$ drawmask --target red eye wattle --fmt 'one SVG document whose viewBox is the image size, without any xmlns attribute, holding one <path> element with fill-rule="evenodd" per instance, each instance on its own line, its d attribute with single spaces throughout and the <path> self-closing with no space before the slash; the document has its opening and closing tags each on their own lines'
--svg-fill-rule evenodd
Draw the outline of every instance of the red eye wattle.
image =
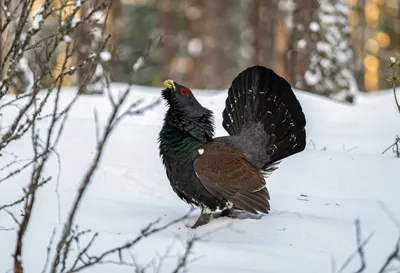
<svg viewBox="0 0 400 273">
<path fill-rule="evenodd" d="M 185 94 L 185 95 L 189 97 L 189 90 L 187 88 L 183 87 L 181 88 L 181 92 Z"/>
</svg>

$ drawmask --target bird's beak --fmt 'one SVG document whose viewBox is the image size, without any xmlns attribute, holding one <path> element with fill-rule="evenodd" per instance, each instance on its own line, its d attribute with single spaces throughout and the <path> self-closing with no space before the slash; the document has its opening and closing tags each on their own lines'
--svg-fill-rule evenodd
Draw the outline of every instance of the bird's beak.
<svg viewBox="0 0 400 273">
<path fill-rule="evenodd" d="M 175 85 L 173 81 L 174 80 L 167 79 L 169 80 L 164 81 L 164 85 L 166 88 L 173 89 L 175 92 L 176 88 Z"/>
</svg>

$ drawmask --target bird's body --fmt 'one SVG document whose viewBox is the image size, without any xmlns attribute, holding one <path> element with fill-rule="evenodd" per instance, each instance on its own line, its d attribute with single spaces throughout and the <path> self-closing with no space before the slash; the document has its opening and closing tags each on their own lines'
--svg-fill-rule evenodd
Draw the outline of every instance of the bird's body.
<svg viewBox="0 0 400 273">
<path fill-rule="evenodd" d="M 159 138 L 159 149 L 168 178 L 175 193 L 182 199 L 190 204 L 201 207 L 203 213 L 193 227 L 203 225 L 211 219 L 213 212 L 239 209 L 254 213 L 261 212 L 266 213 L 270 210 L 269 195 L 264 176 L 276 168 L 276 164 L 282 159 L 303 150 L 305 146 L 305 118 L 300 105 L 288 83 L 268 68 L 256 66 L 247 69 L 238 75 L 232 83 L 223 113 L 223 126 L 230 136 L 215 138 L 212 112 L 201 106 L 189 89 L 171 81 L 166 81 L 167 88 L 162 93 L 169 106 Z"/>
</svg>

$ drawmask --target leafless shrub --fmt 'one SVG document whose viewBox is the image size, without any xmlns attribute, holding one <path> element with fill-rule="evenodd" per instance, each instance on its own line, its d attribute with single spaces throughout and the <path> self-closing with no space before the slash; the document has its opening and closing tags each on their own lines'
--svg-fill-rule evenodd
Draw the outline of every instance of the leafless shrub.
<svg viewBox="0 0 400 273">
<path fill-rule="evenodd" d="M 344 270 L 348 269 L 349 263 L 358 257 L 360 261 L 360 265 L 358 269 L 353 272 L 358 273 L 367 272 L 371 272 L 368 266 L 368 262 L 365 255 L 365 247 L 373 236 L 374 233 L 370 233 L 365 239 L 362 239 L 361 224 L 359 219 L 356 219 L 355 223 L 356 233 L 355 231 L 357 247 L 355 251 L 348 257 L 338 271 L 338 273 L 345 272 Z M 384 263 L 380 267 L 378 273 L 396 272 L 400 272 L 400 225 L 399 223 L 391 211 L 381 202 L 381 207 L 391 220 L 398 229 L 399 235 L 396 241 L 393 249 L 388 255 Z M 336 273 L 336 270 L 332 271 Z"/>
<path fill-rule="evenodd" d="M 24 273 L 24 237 L 32 219 L 38 192 L 41 188 L 54 181 L 53 177 L 45 174 L 44 170 L 49 163 L 50 156 L 56 154 L 56 149 L 61 137 L 71 109 L 93 81 L 98 67 L 108 61 L 108 57 L 104 57 L 106 44 L 110 36 L 101 31 L 94 48 L 88 48 L 85 57 L 76 58 L 82 45 L 77 35 L 95 24 L 97 28 L 105 21 L 98 22 L 99 13 L 106 18 L 112 1 L 108 0 L 91 1 L 87 0 L 63 1 L 45 0 L 43 4 L 34 11 L 35 0 L 1 0 L 0 5 L 1 21 L 0 92 L 0 112 L 4 113 L 11 109 L 17 109 L 17 113 L 7 122 L 0 121 L 0 154 L 7 153 L 13 143 L 30 136 L 33 158 L 19 159 L 18 155 L 13 155 L 13 159 L 0 167 L 0 186 L 24 172 L 30 171 L 29 181 L 21 191 L 20 197 L 9 203 L 0 205 L 0 212 L 7 212 L 17 224 L 17 234 L 13 255 L 13 272 Z M 165 229 L 187 217 L 186 215 L 162 226 L 157 220 L 145 227 L 137 237 L 122 245 L 105 251 L 101 255 L 90 255 L 91 246 L 98 236 L 96 232 L 78 230 L 75 226 L 75 221 L 80 205 L 104 154 L 104 148 L 118 124 L 127 116 L 140 114 L 157 105 L 159 100 L 146 105 L 139 99 L 123 111 L 123 105 L 126 101 L 136 72 L 141 65 L 135 65 L 127 89 L 117 95 L 110 91 L 107 75 L 103 73 L 101 81 L 112 109 L 104 128 L 99 128 L 97 115 L 95 111 L 96 133 L 96 152 L 82 180 L 59 237 L 53 232 L 47 251 L 46 262 L 43 272 L 78 272 L 98 264 L 109 263 L 131 265 L 138 268 L 134 261 L 129 262 L 124 259 L 122 253 L 127 252 L 141 240 Z M 84 71 L 79 80 L 78 91 L 73 99 L 64 106 L 60 103 L 62 88 L 66 81 L 70 81 L 71 77 Z M 190 253 L 196 238 L 188 241 L 186 249 L 174 272 L 181 272 L 187 264 Z M 39 131 L 38 124 L 44 120 L 49 123 L 46 132 Z M 80 239 L 84 236 L 91 236 L 87 245 L 80 245 Z M 11 208 L 21 208 L 21 215 L 15 215 Z M 13 229 L 0 226 L 0 232 L 11 232 Z M 148 52 L 144 52 L 139 60 L 144 61 Z M 78 250 L 75 257 L 71 257 L 73 248 Z M 109 257 L 116 254 L 119 258 L 114 260 Z M 82 15 L 82 11 L 85 7 L 89 10 Z M 50 114 L 43 114 L 50 109 Z M 70 264 L 67 259 L 73 259 Z"/>
</svg>

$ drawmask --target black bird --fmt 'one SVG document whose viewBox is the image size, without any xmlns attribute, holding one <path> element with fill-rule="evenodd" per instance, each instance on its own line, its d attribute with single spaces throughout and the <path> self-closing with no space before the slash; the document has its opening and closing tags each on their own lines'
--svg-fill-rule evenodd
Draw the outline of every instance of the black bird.
<svg viewBox="0 0 400 273">
<path fill-rule="evenodd" d="M 201 208 L 201 214 L 192 229 L 205 224 L 212 220 L 213 212 L 222 211 L 221 215 L 231 215 L 234 210 L 243 210 L 255 214 L 259 212 L 268 213 L 270 209 L 270 198 L 264 177 L 277 168 L 278 163 L 283 159 L 304 150 L 306 145 L 305 118 L 300 104 L 293 92 L 289 83 L 270 69 L 260 66 L 246 68 L 234 79 L 229 89 L 223 113 L 223 127 L 230 136 L 214 138 L 213 113 L 198 102 L 190 89 L 171 80 L 164 81 L 166 89 L 162 90 L 162 95 L 169 107 L 164 119 L 164 123 L 159 135 L 159 150 L 170 184 L 177 195 L 186 202 Z"/>
</svg>

